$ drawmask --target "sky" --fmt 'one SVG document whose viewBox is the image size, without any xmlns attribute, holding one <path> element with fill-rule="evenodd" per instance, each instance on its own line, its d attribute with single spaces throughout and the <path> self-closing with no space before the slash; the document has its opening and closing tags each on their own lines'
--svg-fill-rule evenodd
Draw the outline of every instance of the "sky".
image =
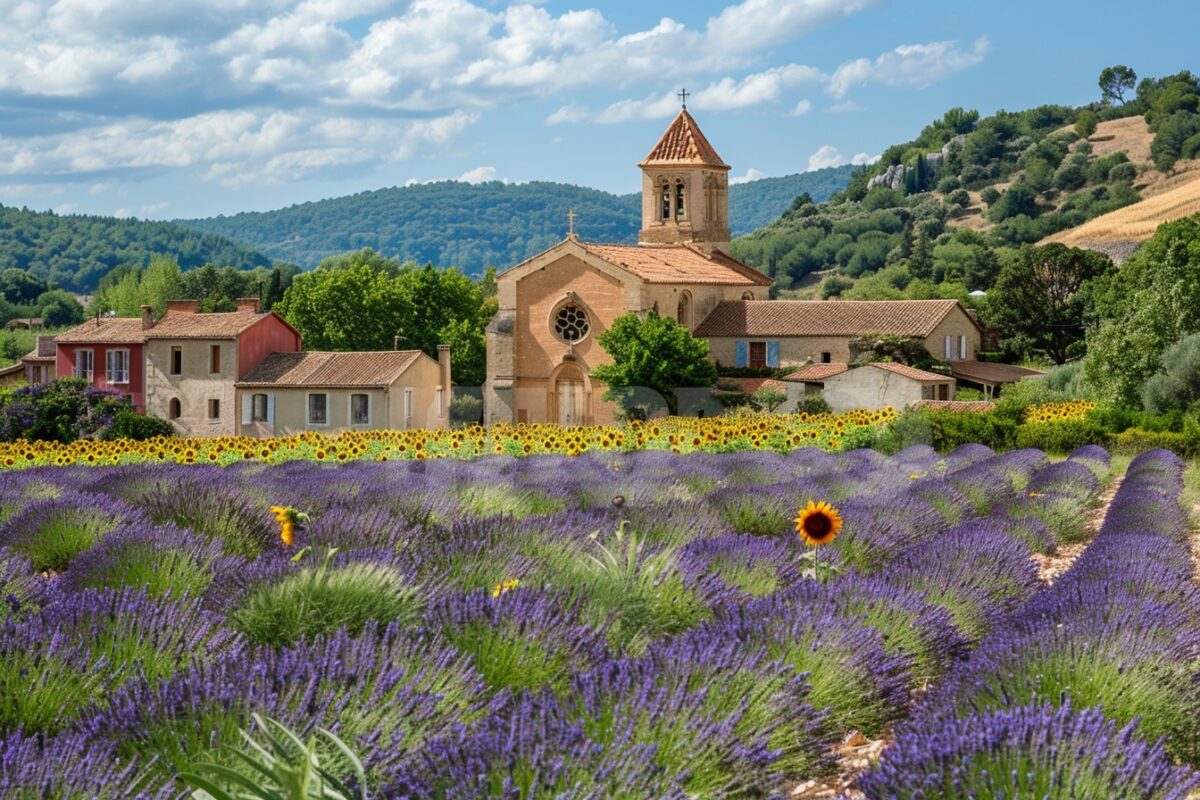
<svg viewBox="0 0 1200 800">
<path fill-rule="evenodd" d="M 1142 77 L 1199 69 L 1193 35 L 1200 26 L 1200 3 L 1143 0 L 1134 15 L 1127 0 L 952 0 L 728 0 L 504 3 L 499 0 L 57 0 L 0 0 L 0 205 L 169 220 L 259 210 L 397 185 L 442 179 L 569 182 L 623 194 L 639 190 L 638 162 L 679 109 L 679 88 L 689 90 L 688 107 L 738 182 L 872 159 L 891 144 L 908 140 L 950 107 L 1017 110 L 1045 103 L 1083 104 L 1098 99 L 1097 75 L 1107 64 L 1126 63 Z"/>
</svg>

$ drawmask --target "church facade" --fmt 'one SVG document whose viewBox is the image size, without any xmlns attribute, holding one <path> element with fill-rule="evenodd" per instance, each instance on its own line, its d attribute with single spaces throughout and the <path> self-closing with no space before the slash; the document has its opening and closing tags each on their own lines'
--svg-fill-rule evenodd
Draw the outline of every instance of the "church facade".
<svg viewBox="0 0 1200 800">
<path fill-rule="evenodd" d="M 614 420 L 617 406 L 601 399 L 606 387 L 590 375 L 592 369 L 610 360 L 596 338 L 625 313 L 657 311 L 693 331 L 721 301 L 766 300 L 772 280 L 728 255 L 730 237 L 728 213 L 728 166 L 719 157 L 684 106 L 647 157 L 637 165 L 642 170 L 642 225 L 636 246 L 585 242 L 572 232 L 562 242 L 501 273 L 497 279 L 499 309 L 487 330 L 487 380 L 484 388 L 485 422 L 580 424 L 607 424 Z"/>
</svg>

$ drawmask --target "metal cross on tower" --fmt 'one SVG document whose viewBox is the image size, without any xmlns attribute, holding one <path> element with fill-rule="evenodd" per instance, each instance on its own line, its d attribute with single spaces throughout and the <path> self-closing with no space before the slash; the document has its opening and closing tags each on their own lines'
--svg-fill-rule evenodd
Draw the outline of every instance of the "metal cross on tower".
<svg viewBox="0 0 1200 800">
<path fill-rule="evenodd" d="M 686 110 L 686 103 L 687 97 L 691 94 L 684 87 L 677 95 L 681 100 L 683 110 Z"/>
<path fill-rule="evenodd" d="M 568 224 L 569 228 L 568 235 L 572 237 L 575 233 L 574 228 L 574 224 L 577 214 L 571 209 L 567 213 L 568 220 Z"/>
</svg>

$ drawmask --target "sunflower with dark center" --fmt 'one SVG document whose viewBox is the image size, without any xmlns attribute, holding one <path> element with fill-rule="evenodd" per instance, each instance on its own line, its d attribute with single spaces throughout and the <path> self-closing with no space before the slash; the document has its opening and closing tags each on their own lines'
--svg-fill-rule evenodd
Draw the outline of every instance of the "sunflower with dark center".
<svg viewBox="0 0 1200 800">
<path fill-rule="evenodd" d="M 807 546 L 820 546 L 833 542 L 843 527 L 843 520 L 839 511 L 825 501 L 818 502 L 811 500 L 799 511 L 795 521 L 795 529 Z"/>
</svg>

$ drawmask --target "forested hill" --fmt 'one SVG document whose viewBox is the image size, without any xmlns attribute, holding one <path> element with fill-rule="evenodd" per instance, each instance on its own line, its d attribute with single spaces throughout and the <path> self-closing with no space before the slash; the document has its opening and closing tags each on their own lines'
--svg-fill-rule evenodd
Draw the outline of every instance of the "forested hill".
<svg viewBox="0 0 1200 800">
<path fill-rule="evenodd" d="M 51 281 L 67 291 L 91 293 L 102 277 L 119 264 L 147 264 L 154 255 L 162 254 L 175 257 L 184 270 L 210 263 L 247 269 L 270 266 L 270 259 L 218 235 L 200 232 L 171 223 L 96 216 L 66 215 L 0 206 L 0 270 L 14 267 L 26 270 L 40 279 Z"/>
<path fill-rule="evenodd" d="M 445 181 L 364 192 L 349 196 L 301 204 L 278 210 L 177 221 L 195 231 L 220 235 L 277 259 L 312 267 L 328 256 L 368 247 L 390 257 L 459 268 L 476 275 L 489 266 L 504 267 L 515 264 L 561 240 L 566 232 L 568 209 L 576 211 L 576 228 L 583 238 L 597 241 L 634 242 L 640 223 L 640 200 L 637 194 L 619 196 L 597 190 L 551 182 L 516 184 Z M 818 202 L 849 184 L 853 168 L 846 166 L 734 185 L 730 190 L 730 214 L 736 236 L 770 223 L 788 208 L 795 197 L 805 192 Z"/>
</svg>

